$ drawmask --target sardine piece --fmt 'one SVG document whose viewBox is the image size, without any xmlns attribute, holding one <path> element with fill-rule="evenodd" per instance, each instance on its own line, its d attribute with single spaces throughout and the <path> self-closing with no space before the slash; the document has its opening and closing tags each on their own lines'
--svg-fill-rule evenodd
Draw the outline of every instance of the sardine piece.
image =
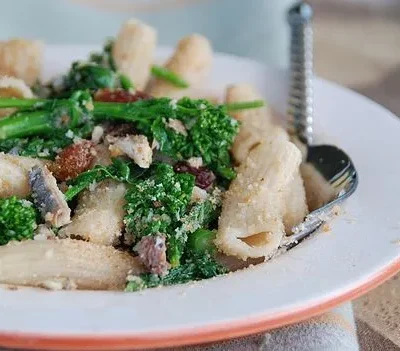
<svg viewBox="0 0 400 351">
<path fill-rule="evenodd" d="M 56 227 L 60 227 L 70 222 L 70 217 L 71 211 L 65 199 L 63 194 L 58 187 L 54 177 L 46 167 L 42 167 L 34 166 L 29 173 L 29 181 L 32 191 L 32 196 L 45 221 Z"/>
<path fill-rule="evenodd" d="M 149 235 L 142 238 L 138 244 L 136 245 L 135 250 L 138 254 L 139 260 L 150 272 L 154 274 L 163 275 L 167 274 L 169 267 L 166 257 L 166 251 L 165 236 L 162 235 L 158 236 L 153 236 Z"/>
<path fill-rule="evenodd" d="M 43 166 L 50 163 L 49 161 L 32 158 L 0 153 L 0 198 L 6 198 L 14 195 L 21 198 L 27 197 L 31 191 L 29 184 L 28 172 L 35 166 Z"/>
</svg>

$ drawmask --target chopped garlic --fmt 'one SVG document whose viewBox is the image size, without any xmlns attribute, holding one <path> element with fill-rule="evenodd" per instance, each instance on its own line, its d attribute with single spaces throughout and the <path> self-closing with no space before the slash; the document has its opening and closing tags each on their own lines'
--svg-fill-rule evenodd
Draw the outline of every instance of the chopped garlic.
<svg viewBox="0 0 400 351">
<path fill-rule="evenodd" d="M 65 135 L 66 137 L 72 139 L 74 138 L 74 134 L 72 130 L 68 130 Z"/>
<path fill-rule="evenodd" d="M 203 161 L 201 157 L 192 157 L 188 159 L 187 162 L 189 165 L 190 166 L 194 168 L 199 168 L 203 166 Z"/>
<path fill-rule="evenodd" d="M 185 127 L 183 123 L 179 120 L 175 119 L 169 119 L 167 126 L 175 131 L 179 134 L 181 134 L 185 136 L 187 136 L 187 132 Z"/>
<path fill-rule="evenodd" d="M 208 196 L 208 195 L 207 191 L 196 186 L 194 186 L 191 196 L 191 200 L 190 198 L 191 203 L 200 203 L 206 200 Z"/>
<path fill-rule="evenodd" d="M 96 144 L 98 144 L 102 138 L 104 134 L 104 130 L 103 127 L 99 126 L 95 126 L 92 132 L 92 137 L 91 135 L 92 141 Z"/>
<path fill-rule="evenodd" d="M 147 137 L 143 135 L 128 135 L 125 137 L 119 137 L 107 138 L 107 140 L 110 144 L 109 149 L 112 157 L 114 157 L 125 154 L 135 162 L 139 167 L 144 168 L 149 168 L 152 162 L 152 155 L 153 153 L 149 143 Z"/>
</svg>

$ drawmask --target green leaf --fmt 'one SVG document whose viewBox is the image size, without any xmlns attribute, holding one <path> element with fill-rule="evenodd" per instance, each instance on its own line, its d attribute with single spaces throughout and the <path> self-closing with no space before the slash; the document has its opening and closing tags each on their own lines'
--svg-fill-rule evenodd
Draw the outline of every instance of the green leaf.
<svg viewBox="0 0 400 351">
<path fill-rule="evenodd" d="M 129 184 L 133 184 L 148 171 L 141 168 L 129 161 L 124 161 L 120 159 L 113 159 L 113 164 L 109 166 L 95 166 L 94 168 L 80 174 L 75 178 L 67 182 L 68 189 L 64 194 L 67 201 L 71 201 L 74 198 L 81 192 L 89 187 L 91 184 L 98 183 L 106 179 L 113 179 L 120 182 L 125 182 Z"/>
</svg>

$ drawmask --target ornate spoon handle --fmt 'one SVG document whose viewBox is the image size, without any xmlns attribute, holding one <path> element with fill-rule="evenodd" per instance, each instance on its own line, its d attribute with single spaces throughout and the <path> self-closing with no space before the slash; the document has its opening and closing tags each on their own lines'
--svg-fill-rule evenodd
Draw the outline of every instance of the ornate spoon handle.
<svg viewBox="0 0 400 351">
<path fill-rule="evenodd" d="M 290 58 L 291 72 L 291 82 L 289 94 L 289 104 L 288 108 L 289 126 L 289 130 L 291 134 L 297 136 L 299 140 L 307 145 L 311 145 L 313 137 L 313 33 L 311 25 L 311 21 L 313 14 L 311 6 L 305 2 L 301 1 L 293 6 L 288 13 L 288 20 L 291 30 Z"/>
</svg>

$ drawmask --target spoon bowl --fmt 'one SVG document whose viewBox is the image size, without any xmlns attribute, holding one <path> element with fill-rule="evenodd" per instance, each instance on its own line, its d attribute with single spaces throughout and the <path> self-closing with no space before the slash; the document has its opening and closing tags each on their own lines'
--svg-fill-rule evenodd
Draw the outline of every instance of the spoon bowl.
<svg viewBox="0 0 400 351">
<path fill-rule="evenodd" d="M 358 186 L 358 174 L 354 165 L 351 159 L 344 151 L 337 147 L 332 145 L 317 145 L 307 147 L 307 153 L 306 164 L 314 170 L 324 184 L 325 189 L 329 188 L 329 193 L 332 194 L 330 199 L 320 207 L 312 211 L 308 214 L 303 222 L 293 228 L 293 234 L 286 238 L 282 246 L 288 249 L 292 248 L 319 228 L 337 212 L 337 206 L 353 194 Z"/>
</svg>

